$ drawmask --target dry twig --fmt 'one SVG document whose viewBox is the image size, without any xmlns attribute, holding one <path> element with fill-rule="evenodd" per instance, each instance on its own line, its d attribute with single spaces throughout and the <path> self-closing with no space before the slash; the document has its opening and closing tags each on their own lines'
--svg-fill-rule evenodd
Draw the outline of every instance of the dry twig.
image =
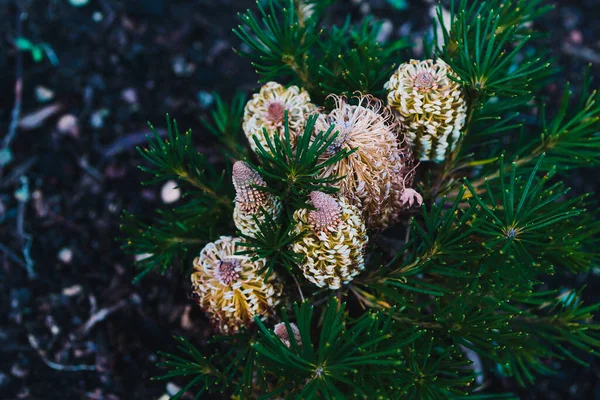
<svg viewBox="0 0 600 400">
<path fill-rule="evenodd" d="M 28 333 L 28 339 L 31 346 L 40 356 L 46 365 L 51 368 L 55 370 L 66 372 L 94 371 L 96 371 L 96 365 L 67 365 L 59 364 L 51 360 L 46 356 L 46 352 L 40 348 L 38 341 L 34 335 Z"/>
<path fill-rule="evenodd" d="M 9 126 L 8 132 L 3 141 L 3 149 L 9 149 L 12 142 L 16 136 L 18 123 L 20 118 L 22 98 L 22 67 L 23 69 L 22 52 L 17 49 L 16 58 L 16 78 L 14 92 L 15 100 L 11 115 L 11 122 Z M 16 29 L 17 37 L 21 37 L 22 35 L 21 9 L 18 9 L 17 14 Z"/>
</svg>

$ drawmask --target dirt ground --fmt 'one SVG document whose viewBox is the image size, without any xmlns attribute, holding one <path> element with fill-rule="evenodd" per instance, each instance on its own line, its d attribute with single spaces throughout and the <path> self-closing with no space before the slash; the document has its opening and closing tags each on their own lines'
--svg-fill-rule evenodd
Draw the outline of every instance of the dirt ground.
<svg viewBox="0 0 600 400">
<path fill-rule="evenodd" d="M 159 187 L 144 187 L 135 146 L 143 143 L 148 119 L 160 127 L 166 112 L 177 118 L 181 127 L 194 129 L 195 141 L 203 151 L 210 152 L 213 145 L 200 123 L 212 106 L 214 90 L 228 100 L 236 89 L 250 93 L 257 85 L 253 68 L 231 50 L 240 43 L 230 29 L 238 24 L 236 13 L 255 6 L 252 0 L 0 0 L 0 131 L 3 138 L 10 132 L 15 104 L 20 113 L 11 146 L 11 163 L 0 169 L 0 399 L 158 399 L 183 383 L 148 380 L 159 373 L 156 351 L 173 351 L 172 335 L 185 335 L 201 345 L 210 333 L 205 319 L 188 298 L 188 278 L 176 272 L 149 276 L 138 284 L 132 284 L 132 258 L 123 254 L 115 238 L 119 236 L 119 215 L 123 210 L 148 214 L 165 203 Z M 538 26 L 550 35 L 540 43 L 550 49 L 562 71 L 547 92 L 554 93 L 570 80 L 577 94 L 586 65 L 591 64 L 593 74 L 600 79 L 600 0 L 562 1 Z M 590 369 L 566 362 L 547 360 L 559 373 L 555 376 L 541 378 L 537 387 L 520 390 L 512 380 L 495 378 L 488 382 L 487 392 L 517 391 L 523 399 L 600 399 L 599 362 L 593 360 Z M 347 1 L 337 6 L 339 10 L 350 9 L 357 20 L 367 11 L 386 21 L 388 41 L 406 34 L 418 40 L 430 26 L 430 0 L 410 0 L 405 10 L 393 10 L 387 0 Z M 600 279 L 592 273 L 559 280 L 562 286 L 587 284 L 586 301 L 600 301 Z M 599 191 L 600 177 L 594 170 L 584 170 L 568 178 L 576 193 Z M 16 52 L 15 38 L 26 37 L 42 56 L 37 62 L 31 52 Z M 20 75 L 23 93 L 15 97 L 15 80 Z"/>
</svg>

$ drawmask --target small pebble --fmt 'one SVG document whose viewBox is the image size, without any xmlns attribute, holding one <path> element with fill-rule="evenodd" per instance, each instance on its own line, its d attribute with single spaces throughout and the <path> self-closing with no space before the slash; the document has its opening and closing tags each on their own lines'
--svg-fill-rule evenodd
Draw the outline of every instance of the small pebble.
<svg viewBox="0 0 600 400">
<path fill-rule="evenodd" d="M 90 117 L 90 125 L 95 129 L 101 129 L 104 125 L 104 121 L 105 117 L 109 115 L 109 111 L 106 109 L 100 109 L 93 112 Z"/>
<path fill-rule="evenodd" d="M 26 176 L 21 176 L 21 186 L 14 192 L 14 196 L 16 200 L 23 203 L 29 201 L 30 195 L 29 186 L 29 182 Z"/>
<path fill-rule="evenodd" d="M 0 149 L 0 167 L 6 166 L 7 165 L 11 162 L 13 157 L 12 154 L 11 150 L 8 148 L 2 148 L 4 149 Z"/>
<path fill-rule="evenodd" d="M 66 288 L 63 288 L 62 293 L 63 295 L 68 297 L 72 297 L 79 294 L 82 290 L 82 286 L 77 284 Z"/>
<path fill-rule="evenodd" d="M 89 0 L 69 0 L 69 3 L 74 7 L 81 7 L 87 5 L 89 2 Z"/>
<path fill-rule="evenodd" d="M 44 86 L 40 85 L 39 85 L 35 87 L 35 95 L 38 101 L 42 103 L 48 102 L 54 98 L 54 92 L 50 89 Z"/>
<path fill-rule="evenodd" d="M 393 25 L 391 21 L 387 19 L 382 22 L 381 28 L 378 34 L 377 39 L 378 42 L 382 43 L 386 42 L 389 38 L 393 31 Z"/>
<path fill-rule="evenodd" d="M 114 203 L 110 203 L 108 206 L 108 211 L 113 214 L 119 213 L 120 209 L 118 205 Z"/>
<path fill-rule="evenodd" d="M 175 384 L 171 382 L 168 382 L 166 386 L 166 390 L 169 395 L 172 396 L 176 395 L 181 389 L 180 387 Z"/>
<path fill-rule="evenodd" d="M 92 15 L 92 17 L 93 21 L 97 23 L 101 22 L 104 18 L 104 16 L 101 12 L 97 11 L 95 11 Z"/>
<path fill-rule="evenodd" d="M 19 378 L 25 378 L 29 373 L 29 369 L 27 365 L 26 360 L 22 360 L 22 362 L 17 361 L 11 368 L 11 374 L 16 377 Z"/>
<path fill-rule="evenodd" d="M 136 90 L 133 88 L 127 88 L 122 91 L 121 96 L 123 100 L 129 104 L 137 104 L 138 102 L 138 98 Z"/>
<path fill-rule="evenodd" d="M 59 260 L 64 263 L 66 264 L 70 264 L 73 258 L 73 251 L 69 248 L 64 248 L 59 251 L 58 256 Z"/>
<path fill-rule="evenodd" d="M 214 100 L 214 98 L 213 94 L 207 91 L 202 90 L 198 92 L 197 96 L 200 108 L 205 110 L 209 108 L 213 104 Z"/>
<path fill-rule="evenodd" d="M 176 181 L 171 180 L 166 182 L 163 186 L 161 190 L 161 197 L 164 203 L 168 204 L 173 203 L 180 199 L 181 195 L 181 191 Z"/>
<path fill-rule="evenodd" d="M 189 76 L 196 70 L 195 64 L 186 61 L 185 57 L 182 55 L 178 55 L 173 58 L 172 65 L 173 71 L 176 75 L 181 76 Z"/>
<path fill-rule="evenodd" d="M 186 305 L 184 311 L 181 316 L 180 320 L 180 324 L 181 328 L 185 330 L 189 330 L 193 328 L 194 324 L 191 319 L 190 315 L 192 308 L 190 304 Z"/>
<path fill-rule="evenodd" d="M 6 386 L 10 383 L 11 379 L 10 376 L 4 373 L 0 372 L 0 388 L 2 388 Z"/>
<path fill-rule="evenodd" d="M 583 43 L 583 36 L 581 32 L 582 31 L 576 30 L 572 30 L 569 35 L 569 39 L 572 43 L 576 44 L 580 44 Z"/>
<path fill-rule="evenodd" d="M 136 254 L 134 257 L 135 261 L 138 262 L 143 260 L 152 256 L 152 254 L 150 253 L 142 253 L 140 254 Z"/>
<path fill-rule="evenodd" d="M 79 134 L 78 122 L 77 117 L 71 114 L 66 114 L 61 117 L 58 122 L 57 127 L 59 132 L 68 134 L 76 138 Z"/>
<path fill-rule="evenodd" d="M 141 191 L 141 198 L 147 201 L 152 202 L 156 201 L 157 196 L 155 192 L 155 191 L 149 189 L 145 189 Z"/>
</svg>

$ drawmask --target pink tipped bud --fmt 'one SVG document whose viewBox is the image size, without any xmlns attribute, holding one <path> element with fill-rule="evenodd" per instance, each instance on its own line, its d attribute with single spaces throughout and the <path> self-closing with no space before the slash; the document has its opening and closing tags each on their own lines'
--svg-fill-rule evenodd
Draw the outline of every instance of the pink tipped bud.
<svg viewBox="0 0 600 400">
<path fill-rule="evenodd" d="M 431 73 L 427 71 L 422 72 L 418 73 L 414 80 L 413 86 L 420 91 L 428 91 L 432 89 L 437 89 L 438 85 L 435 77 Z"/>
<path fill-rule="evenodd" d="M 275 325 L 274 328 L 274 332 L 285 345 L 289 348 L 291 345 L 290 336 L 285 323 L 282 322 Z M 298 345 L 302 346 L 301 336 L 298 328 L 296 324 L 292 322 L 290 325 L 291 330 Z"/>
<path fill-rule="evenodd" d="M 273 101 L 268 104 L 267 109 L 267 119 L 272 122 L 276 124 L 280 124 L 284 121 L 284 117 L 286 108 L 282 102 L 278 101 Z"/>
<path fill-rule="evenodd" d="M 233 259 L 229 260 L 220 260 L 215 268 L 215 278 L 222 284 L 226 286 L 230 286 L 238 280 L 240 276 L 239 271 L 241 270 L 241 266 L 238 260 Z"/>
<path fill-rule="evenodd" d="M 232 178 L 236 193 L 236 202 L 243 211 L 254 211 L 258 210 L 260 206 L 264 206 L 268 194 L 260 190 L 255 186 L 266 186 L 266 183 L 259 174 L 244 161 L 238 161 L 233 165 Z"/>
<path fill-rule="evenodd" d="M 317 209 L 309 212 L 308 220 L 312 227 L 317 231 L 321 231 L 328 230 L 332 231 L 336 229 L 341 222 L 341 216 L 342 210 L 336 199 L 322 192 L 314 191 L 310 193 L 311 204 Z"/>
</svg>

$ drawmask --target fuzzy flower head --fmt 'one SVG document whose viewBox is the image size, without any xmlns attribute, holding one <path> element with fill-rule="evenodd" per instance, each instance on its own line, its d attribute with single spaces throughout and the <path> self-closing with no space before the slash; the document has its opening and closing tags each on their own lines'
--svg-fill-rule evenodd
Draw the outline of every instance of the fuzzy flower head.
<svg viewBox="0 0 600 400">
<path fill-rule="evenodd" d="M 448 77 L 456 75 L 446 63 L 438 59 L 437 61 L 431 60 L 419 61 L 415 60 L 402 64 L 385 85 L 388 92 L 387 102 L 390 107 L 398 112 L 402 121 L 406 126 L 408 139 L 416 156 L 425 161 L 442 161 L 450 151 L 454 149 L 460 137 L 462 129 L 465 123 L 467 107 L 463 90 L 458 83 Z"/>
<path fill-rule="evenodd" d="M 284 121 L 285 112 L 287 111 L 289 124 L 290 136 L 293 146 L 298 135 L 302 133 L 307 119 L 310 114 L 316 111 L 316 106 L 312 104 L 308 93 L 296 86 L 285 87 L 275 82 L 269 82 L 261 88 L 259 93 L 254 94 L 252 99 L 246 104 L 243 123 L 243 129 L 250 143 L 251 148 L 256 152 L 257 146 L 253 138 L 254 135 L 266 151 L 270 150 L 264 137 L 263 130 L 264 127 L 269 135 L 279 135 L 283 142 L 285 138 Z"/>
<path fill-rule="evenodd" d="M 213 325 L 220 333 L 225 335 L 237 333 L 241 327 L 251 325 L 255 316 L 265 319 L 272 314 L 274 307 L 279 303 L 282 292 L 282 287 L 273 271 L 266 283 L 263 278 L 258 272 L 266 263 L 262 259 L 254 261 L 248 256 L 234 255 L 245 248 L 237 244 L 241 239 L 223 236 L 218 240 L 205 246 L 198 257 L 194 261 L 194 271 L 191 277 L 192 288 L 198 303 L 204 312 L 208 314 Z"/>
<path fill-rule="evenodd" d="M 362 96 L 358 98 L 358 105 L 351 105 L 342 97 L 333 96 L 337 106 L 327 115 L 321 114 L 315 125 L 315 132 L 327 131 L 333 124 L 337 137 L 323 157 L 325 159 L 343 149 L 356 150 L 346 158 L 323 169 L 320 177 L 346 177 L 335 183 L 345 198 L 352 204 L 361 207 L 367 225 L 371 228 L 385 228 L 397 218 L 402 206 L 399 199 L 412 177 L 412 159 L 410 150 L 405 143 L 400 124 L 388 109 L 378 100 L 370 96 Z"/>
<path fill-rule="evenodd" d="M 282 206 L 280 201 L 272 194 L 258 188 L 259 187 L 266 187 L 266 183 L 258 173 L 245 162 L 241 161 L 237 161 L 233 166 L 232 177 L 234 187 L 236 191 L 235 205 L 233 215 L 234 222 L 238 230 L 243 234 L 249 236 L 253 236 L 257 233 L 259 229 L 253 217 L 257 218 L 259 222 L 263 222 L 266 217 L 263 210 L 276 220 L 281 211 Z"/>
<path fill-rule="evenodd" d="M 310 200 L 313 210 L 306 208 L 297 210 L 293 215 L 296 234 L 305 233 L 292 246 L 292 250 L 302 258 L 300 266 L 305 277 L 311 282 L 320 287 L 327 287 L 331 289 L 339 289 L 341 285 L 349 282 L 364 269 L 364 254 L 368 239 L 365 226 L 359 209 L 342 198 L 336 199 L 331 196 L 321 192 L 310 192 Z"/>
</svg>

